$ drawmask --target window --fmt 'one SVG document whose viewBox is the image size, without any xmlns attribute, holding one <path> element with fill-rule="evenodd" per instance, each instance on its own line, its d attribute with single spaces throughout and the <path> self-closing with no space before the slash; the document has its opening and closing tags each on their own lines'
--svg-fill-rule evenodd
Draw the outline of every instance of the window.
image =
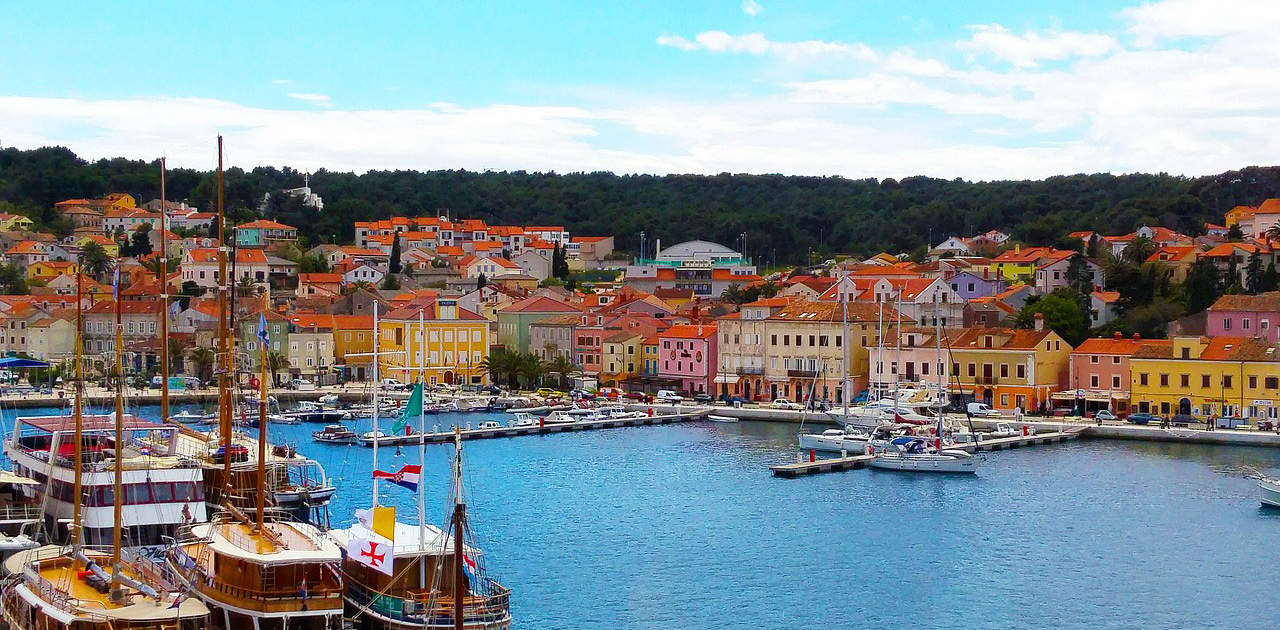
<svg viewBox="0 0 1280 630">
<path fill-rule="evenodd" d="M 1000 407 L 1008 407 L 1008 394 L 1000 394 Z"/>
<path fill-rule="evenodd" d="M 1111 384 L 1112 389 L 1117 390 L 1121 388 L 1121 378 L 1117 375 L 1113 375 L 1112 380 L 1112 386 Z"/>
<path fill-rule="evenodd" d="M 1246 318 L 1242 318 L 1241 325 L 1242 330 L 1246 330 L 1250 329 L 1250 319 Z"/>
<path fill-rule="evenodd" d="M 775 346 L 778 344 L 777 340 L 777 336 L 776 334 L 772 334 L 770 344 Z"/>
<path fill-rule="evenodd" d="M 1206 374 L 1201 374 L 1201 388 L 1209 388 L 1211 382 L 1210 375 Z"/>
<path fill-rule="evenodd" d="M 1277 382 L 1280 381 L 1280 378 L 1276 377 L 1266 377 L 1264 380 L 1265 388 L 1273 390 L 1280 388 L 1280 383 Z"/>
<path fill-rule="evenodd" d="M 1025 379 L 1026 373 L 1026 366 L 1022 364 L 1018 364 L 1016 367 L 1016 375 L 1017 379 Z"/>
<path fill-rule="evenodd" d="M 1160 374 L 1159 382 L 1161 387 L 1169 387 L 1169 374 Z"/>
<path fill-rule="evenodd" d="M 1009 374 L 1009 368 L 1008 364 L 1002 363 L 1000 366 L 1000 378 L 1008 378 Z"/>
<path fill-rule="evenodd" d="M 1223 375 L 1223 387 L 1228 389 L 1233 387 L 1233 379 L 1231 375 Z"/>
<path fill-rule="evenodd" d="M 1098 364 L 1100 359 L 1101 358 L 1097 355 L 1091 355 L 1090 358 L 1090 363 L 1093 364 Z"/>
<path fill-rule="evenodd" d="M 1095 389 L 1099 387 L 1099 377 L 1096 373 L 1090 376 L 1090 387 Z"/>
<path fill-rule="evenodd" d="M 1112 360 L 1113 365 L 1119 365 L 1121 362 L 1121 357 L 1119 356 L 1114 356 L 1113 355 Z"/>
<path fill-rule="evenodd" d="M 976 365 L 973 363 L 967 363 L 967 375 L 970 377 L 974 377 L 976 374 Z"/>
<path fill-rule="evenodd" d="M 1232 330 L 1232 320 L 1229 318 L 1224 318 L 1223 323 L 1223 330 Z"/>
<path fill-rule="evenodd" d="M 1248 383 L 1249 383 L 1248 387 L 1251 389 L 1257 389 L 1257 377 L 1251 374 L 1248 378 Z"/>
<path fill-rule="evenodd" d="M 1189 387 L 1189 374 L 1180 374 L 1180 387 L 1185 388 Z"/>
</svg>

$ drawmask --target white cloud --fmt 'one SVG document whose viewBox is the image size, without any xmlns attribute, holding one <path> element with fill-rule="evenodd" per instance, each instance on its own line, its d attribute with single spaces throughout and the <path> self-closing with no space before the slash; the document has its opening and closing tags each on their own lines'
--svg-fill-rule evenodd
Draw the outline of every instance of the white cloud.
<svg viewBox="0 0 1280 630">
<path fill-rule="evenodd" d="M 1269 0 L 1165 0 L 1158 2 L 1149 2 L 1120 11 L 1122 16 L 1130 21 L 1129 31 L 1136 39 L 1139 45 L 1148 46 L 1164 39 L 1216 37 L 1234 34 L 1246 34 L 1265 35 L 1268 40 L 1272 40 L 1276 29 L 1280 27 L 1280 3 Z"/>
<path fill-rule="evenodd" d="M 761 33 L 751 33 L 740 35 L 732 35 L 722 31 L 715 30 L 698 33 L 692 40 L 676 35 L 661 35 L 656 40 L 659 45 L 672 47 L 687 51 L 701 50 L 713 53 L 736 53 L 760 56 L 773 55 L 793 60 L 807 57 L 830 56 L 848 56 L 860 59 L 868 59 L 874 56 L 874 52 L 868 47 L 862 44 L 850 44 L 813 40 L 782 42 L 769 40 Z"/>
<path fill-rule="evenodd" d="M 974 55 L 988 55 L 1020 67 L 1032 67 L 1042 60 L 1061 60 L 1076 57 L 1095 57 L 1111 52 L 1117 48 L 1117 42 L 1109 35 L 1065 31 L 1054 31 L 1043 34 L 1032 31 L 1019 35 L 998 24 L 971 25 L 972 36 L 968 39 L 957 43 L 960 49 Z"/>
<path fill-rule="evenodd" d="M 764 9 L 759 3 L 754 0 L 742 0 L 741 7 L 742 11 L 747 15 L 751 17 L 757 16 Z"/>
<path fill-rule="evenodd" d="M 295 92 L 291 92 L 287 94 L 291 98 L 314 104 L 328 106 L 330 105 L 331 98 L 327 95 L 314 93 Z"/>
</svg>

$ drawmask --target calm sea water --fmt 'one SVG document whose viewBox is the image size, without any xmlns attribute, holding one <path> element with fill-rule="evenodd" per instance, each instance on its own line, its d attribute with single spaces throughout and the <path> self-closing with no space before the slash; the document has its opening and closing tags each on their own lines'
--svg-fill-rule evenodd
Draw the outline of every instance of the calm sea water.
<svg viewBox="0 0 1280 630">
<path fill-rule="evenodd" d="M 470 442 L 464 444 L 469 509 L 491 573 L 512 589 L 515 627 L 523 629 L 696 629 L 872 627 L 883 628 L 1274 628 L 1280 625 L 1276 595 L 1280 580 L 1280 511 L 1259 508 L 1256 485 L 1238 472 L 1243 465 L 1277 472 L 1280 450 L 1090 441 L 984 454 L 977 477 L 925 476 L 866 470 L 789 480 L 770 477 L 767 466 L 795 460 L 794 426 L 745 422 L 736 424 L 697 423 Z M 311 443 L 316 425 L 270 426 L 275 440 L 293 443 L 323 463 L 341 490 L 331 509 L 334 526 L 350 523 L 352 509 L 369 505 L 371 449 Z M 427 447 L 428 518 L 437 523 L 445 519 L 449 447 Z M 399 505 L 405 521 L 416 515 L 413 493 L 387 484 L 379 492 Z M 417 461 L 417 447 L 379 450 L 383 470 Z M 427 416 L 429 425 L 481 421 L 485 414 Z"/>
</svg>

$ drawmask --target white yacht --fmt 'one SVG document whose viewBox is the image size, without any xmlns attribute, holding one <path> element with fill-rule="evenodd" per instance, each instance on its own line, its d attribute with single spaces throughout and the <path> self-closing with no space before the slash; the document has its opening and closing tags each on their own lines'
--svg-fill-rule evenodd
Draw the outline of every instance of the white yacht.
<svg viewBox="0 0 1280 630">
<path fill-rule="evenodd" d="M 957 449 L 930 449 L 925 438 L 904 436 L 892 439 L 890 446 L 869 462 L 870 466 L 881 469 L 918 472 L 976 473 L 977 461 L 975 457 L 966 451 Z"/>
<path fill-rule="evenodd" d="M 1273 507 L 1280 507 L 1280 480 L 1269 478 L 1261 478 L 1258 482 L 1261 504 Z"/>
<path fill-rule="evenodd" d="M 515 412 L 513 419 L 509 422 L 508 426 L 513 427 L 535 427 L 539 426 L 539 418 L 536 417 L 531 413 L 520 411 L 522 412 Z"/>
</svg>

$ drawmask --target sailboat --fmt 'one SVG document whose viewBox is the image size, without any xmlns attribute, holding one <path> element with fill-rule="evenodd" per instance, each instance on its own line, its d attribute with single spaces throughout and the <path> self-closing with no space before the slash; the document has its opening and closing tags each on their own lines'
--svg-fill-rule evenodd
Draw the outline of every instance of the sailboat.
<svg viewBox="0 0 1280 630">
<path fill-rule="evenodd" d="M 373 441 L 374 484 L 371 510 L 357 510 L 357 521 L 350 528 L 331 531 L 331 536 L 348 551 L 343 567 L 347 615 L 366 628 L 453 628 L 457 630 L 505 630 L 510 627 L 509 591 L 486 574 L 482 553 L 465 543 L 466 513 L 462 499 L 460 431 L 455 428 L 455 450 L 452 491 L 454 507 L 447 532 L 425 521 L 425 486 L 420 477 L 425 458 L 425 414 L 421 404 L 425 382 L 425 352 L 419 355 L 419 379 L 393 433 L 407 424 L 415 409 L 419 415 L 418 466 L 404 466 L 398 473 L 383 473 L 377 469 L 378 443 Z M 411 487 L 417 494 L 417 525 L 395 521 L 395 508 L 379 506 L 378 479 L 386 479 L 399 486 Z M 379 363 L 379 339 L 375 304 L 374 370 Z M 425 322 L 421 310 L 418 321 L 425 341 Z M 372 431 L 378 432 L 376 414 Z"/>
<path fill-rule="evenodd" d="M 19 630 L 47 630 L 53 628 L 74 628 L 78 630 L 124 630 L 166 628 L 197 630 L 209 626 L 210 612 L 203 603 L 162 582 L 160 568 L 141 557 L 129 561 L 124 554 L 124 527 L 115 527 L 109 553 L 86 545 L 82 501 L 73 499 L 68 546 L 51 545 L 17 553 L 4 563 L 8 573 L 19 577 L 0 594 L 0 612 L 7 627 Z M 126 421 L 123 415 L 122 339 L 118 298 L 116 310 L 115 414 L 110 419 L 114 429 L 113 439 L 104 443 L 100 434 L 86 436 L 84 423 L 82 347 L 83 309 L 77 290 L 77 328 L 75 344 L 76 377 L 69 467 L 73 477 L 69 490 L 71 497 L 84 497 L 83 470 L 110 469 L 113 479 L 111 501 L 117 524 L 122 522 L 125 488 L 133 493 L 140 485 L 125 485 L 125 469 L 137 442 L 125 444 Z"/>
<path fill-rule="evenodd" d="M 900 436 L 890 440 L 890 445 L 869 462 L 870 466 L 881 469 L 920 472 L 977 473 L 977 458 L 965 450 L 945 447 L 945 416 L 942 403 L 946 370 L 942 361 L 940 311 L 938 296 L 935 294 L 935 335 L 937 346 L 938 404 L 936 423 L 933 440 L 920 436 Z"/>
<path fill-rule="evenodd" d="M 227 271 L 227 247 L 219 246 L 219 406 L 223 469 L 222 509 L 211 522 L 188 527 L 168 549 L 165 557 L 172 572 L 213 611 L 213 626 L 225 630 L 251 628 L 255 630 L 297 628 L 317 630 L 335 630 L 341 627 L 342 583 L 338 569 L 342 551 L 315 526 L 267 514 L 267 423 L 259 423 L 255 502 L 256 508 L 253 519 L 232 503 L 236 490 L 232 487 L 233 433 L 231 415 L 233 400 L 230 379 L 235 367 L 228 325 L 227 297 L 230 283 Z M 259 325 L 259 337 L 262 341 L 260 412 L 265 416 L 267 377 L 265 355 L 269 340 L 264 318 Z M 222 138 L 218 137 L 218 242 L 224 244 Z"/>
</svg>

